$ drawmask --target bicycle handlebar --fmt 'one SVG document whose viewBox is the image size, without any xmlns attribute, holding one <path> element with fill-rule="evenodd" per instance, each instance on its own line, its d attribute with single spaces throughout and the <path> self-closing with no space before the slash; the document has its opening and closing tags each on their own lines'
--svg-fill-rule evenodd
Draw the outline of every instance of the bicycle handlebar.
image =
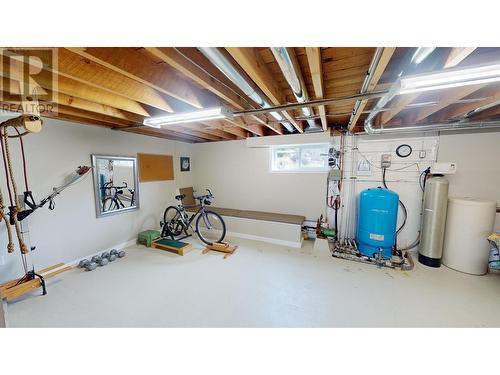
<svg viewBox="0 0 500 375">
<path fill-rule="evenodd" d="M 196 199 L 197 199 L 201 201 L 208 198 L 211 199 L 209 198 L 214 198 L 214 197 L 211 191 L 209 190 L 211 189 L 207 189 L 205 190 L 209 193 L 208 194 L 196 197 L 193 198 Z"/>
</svg>

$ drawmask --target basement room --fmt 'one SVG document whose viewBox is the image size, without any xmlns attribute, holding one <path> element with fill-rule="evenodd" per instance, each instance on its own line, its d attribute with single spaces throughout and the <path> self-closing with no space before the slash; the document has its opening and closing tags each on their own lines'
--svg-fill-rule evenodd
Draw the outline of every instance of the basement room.
<svg viewBox="0 0 500 375">
<path fill-rule="evenodd" d="M 298 43 L 294 39 L 269 41 L 178 41 L 163 35 L 163 39 L 121 39 L 101 45 L 92 38 L 75 41 L 50 39 L 37 43 L 2 40 L 0 75 L 0 327 L 13 332 L 20 328 L 494 328 L 500 324 L 500 47 L 459 40 L 445 43 L 424 39 L 411 42 L 379 39 L 360 42 L 332 39 Z M 33 344 L 49 331 L 34 331 Z M 95 330 L 76 330 L 86 336 Z"/>
</svg>

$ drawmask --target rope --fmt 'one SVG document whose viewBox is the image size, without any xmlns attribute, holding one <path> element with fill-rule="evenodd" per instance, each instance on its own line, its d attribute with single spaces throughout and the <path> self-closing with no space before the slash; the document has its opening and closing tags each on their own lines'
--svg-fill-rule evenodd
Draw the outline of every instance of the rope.
<svg viewBox="0 0 500 375">
<path fill-rule="evenodd" d="M 14 221 L 14 224 L 19 243 L 21 254 L 28 254 L 28 249 L 23 239 L 22 233 L 21 231 L 19 222 L 17 218 L 17 213 L 21 211 L 17 190 L 17 186 L 15 182 L 11 160 L 9 147 L 8 140 L 7 128 L 5 128 L 3 135 L 5 146 L 5 152 L 6 160 L 10 176 L 10 180 L 14 196 L 14 200 L 15 204 L 13 206 L 11 219 Z"/>
</svg>

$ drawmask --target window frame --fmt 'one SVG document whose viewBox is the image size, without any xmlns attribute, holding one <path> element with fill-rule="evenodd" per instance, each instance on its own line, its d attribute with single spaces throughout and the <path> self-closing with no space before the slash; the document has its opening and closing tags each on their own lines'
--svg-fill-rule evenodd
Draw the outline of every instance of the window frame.
<svg viewBox="0 0 500 375">
<path fill-rule="evenodd" d="M 328 172 L 329 169 L 327 161 L 327 156 L 325 156 L 325 167 L 305 168 L 299 166 L 298 168 L 290 169 L 283 170 L 275 169 L 275 150 L 288 147 L 291 148 L 299 148 L 299 165 L 300 163 L 301 153 L 304 148 L 309 148 L 312 146 L 324 146 L 327 154 L 330 147 L 330 143 L 322 142 L 320 143 L 314 143 L 292 144 L 273 145 L 269 147 L 270 151 L 270 156 L 269 169 L 270 173 L 276 173 L 280 174 L 285 173 L 323 173 Z"/>
</svg>

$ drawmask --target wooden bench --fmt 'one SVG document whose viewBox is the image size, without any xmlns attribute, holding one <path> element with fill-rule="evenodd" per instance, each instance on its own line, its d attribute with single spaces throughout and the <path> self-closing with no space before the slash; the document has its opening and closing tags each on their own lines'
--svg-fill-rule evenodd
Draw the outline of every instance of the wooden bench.
<svg viewBox="0 0 500 375">
<path fill-rule="evenodd" d="M 294 215 L 259 211 L 245 210 L 207 206 L 207 209 L 215 212 L 224 217 L 226 224 L 229 237 L 230 236 L 252 239 L 295 247 L 301 247 L 302 239 L 301 230 L 305 217 L 300 215 Z M 186 194 L 183 202 L 188 212 L 196 212 L 199 207 L 195 205 L 195 201 L 193 197 L 193 188 L 189 187 L 180 189 L 180 194 Z"/>
</svg>

